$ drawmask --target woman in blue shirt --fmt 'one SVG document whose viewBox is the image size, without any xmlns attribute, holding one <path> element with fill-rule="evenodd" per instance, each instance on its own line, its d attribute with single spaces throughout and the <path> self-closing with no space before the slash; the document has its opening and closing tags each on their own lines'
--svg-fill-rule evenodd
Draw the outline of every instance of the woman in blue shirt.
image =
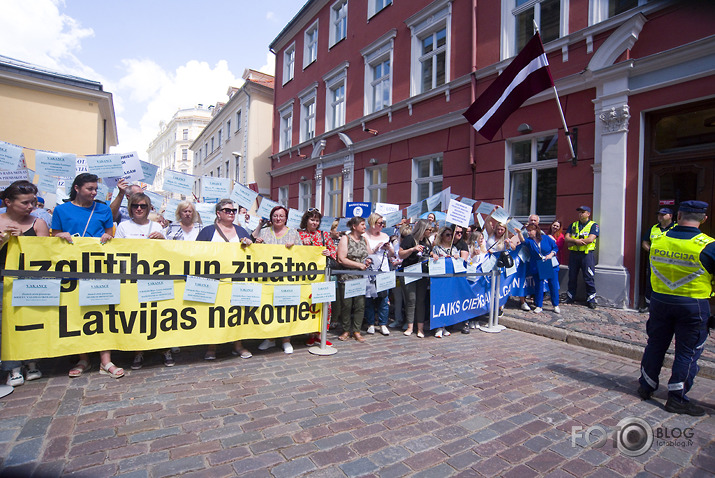
<svg viewBox="0 0 715 478">
<path fill-rule="evenodd" d="M 84 237 L 95 237 L 100 238 L 100 243 L 104 244 L 113 238 L 113 220 L 111 210 L 106 204 L 96 201 L 98 176 L 88 173 L 82 173 L 74 179 L 69 197 L 69 201 L 57 206 L 54 211 L 51 228 L 53 236 L 64 239 L 71 244 L 73 236 Z M 124 370 L 111 362 L 111 351 L 101 351 L 100 374 L 105 374 L 117 379 L 124 375 Z M 80 358 L 76 365 L 69 371 L 69 377 L 77 377 L 91 368 L 88 354 L 80 354 Z"/>
<path fill-rule="evenodd" d="M 558 263 L 552 266 L 552 258 L 558 253 L 558 247 L 554 239 L 549 236 L 542 233 L 538 226 L 529 224 L 526 228 L 529 237 L 524 240 L 524 244 L 528 249 L 530 253 L 530 257 L 527 267 L 527 274 L 534 276 L 536 285 L 535 300 L 535 313 L 541 313 L 542 309 L 544 292 L 543 289 L 543 281 L 547 280 L 552 303 L 556 314 L 560 314 L 559 303 Z M 548 266 L 544 263 L 540 269 L 539 263 L 543 261 L 548 262 Z M 544 272 L 549 269 L 549 273 Z"/>
</svg>

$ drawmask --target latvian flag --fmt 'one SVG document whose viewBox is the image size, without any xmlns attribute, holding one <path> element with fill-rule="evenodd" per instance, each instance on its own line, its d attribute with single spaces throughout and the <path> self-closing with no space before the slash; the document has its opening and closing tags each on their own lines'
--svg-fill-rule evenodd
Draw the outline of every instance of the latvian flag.
<svg viewBox="0 0 715 478">
<path fill-rule="evenodd" d="M 463 115 L 486 139 L 491 140 L 509 116 L 515 111 L 528 99 L 534 95 L 554 85 L 548 66 L 548 62 L 538 31 L 512 62 L 475 102 L 471 105 Z"/>
</svg>

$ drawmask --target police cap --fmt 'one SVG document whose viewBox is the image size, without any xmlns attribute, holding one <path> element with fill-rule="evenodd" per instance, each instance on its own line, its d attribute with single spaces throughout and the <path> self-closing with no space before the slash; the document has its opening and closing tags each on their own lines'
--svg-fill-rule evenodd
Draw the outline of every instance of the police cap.
<svg viewBox="0 0 715 478">
<path fill-rule="evenodd" d="M 591 213 L 592 211 L 590 207 L 588 206 L 580 206 L 575 210 L 580 211 L 585 211 Z"/>
<path fill-rule="evenodd" d="M 664 208 L 660 208 L 657 212 L 657 214 L 668 214 L 672 215 L 673 213 L 672 209 L 663 207 Z"/>
<path fill-rule="evenodd" d="M 685 212 L 698 213 L 707 213 L 708 203 L 702 201 L 692 200 L 681 202 L 679 207 L 679 211 Z"/>
</svg>

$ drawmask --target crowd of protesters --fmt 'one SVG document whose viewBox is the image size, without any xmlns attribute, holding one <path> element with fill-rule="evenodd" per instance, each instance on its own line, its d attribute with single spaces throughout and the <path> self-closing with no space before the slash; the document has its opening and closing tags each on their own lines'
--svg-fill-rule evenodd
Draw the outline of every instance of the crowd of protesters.
<svg viewBox="0 0 715 478">
<path fill-rule="evenodd" d="M 559 253 L 563 245 L 560 221 L 554 221 L 546 235 L 538 227 L 538 216 L 526 226 L 527 239 L 521 230 L 508 231 L 507 225 L 487 217 L 484 228 L 440 225 L 433 214 L 412 224 L 404 219 L 386 234 L 386 221 L 380 214 L 372 213 L 368 218 L 354 217 L 347 222 L 348 231 L 339 233 L 336 219 L 329 232 L 319 229 L 323 216 L 317 208 L 309 208 L 302 216 L 298 230 L 287 226 L 288 209 L 282 205 L 271 209 L 267 222 L 261 219 L 254 230 L 250 230 L 247 210 L 230 199 L 222 199 L 216 203 L 214 220 L 201 219 L 193 202 L 185 201 L 178 204 L 173 221 L 169 221 L 152 205 L 150 197 L 142 192 L 142 188 L 122 180 L 117 185 L 119 192 L 109 205 L 96 199 L 99 177 L 84 172 L 75 178 L 67 201 L 55 207 L 52 215 L 40 208 L 37 188 L 29 181 L 17 181 L 0 193 L 5 212 L 0 213 L 0 265 L 4 266 L 9 236 L 55 236 L 72 244 L 74 237 L 96 237 L 104 244 L 114 238 L 224 242 L 236 243 L 237 247 L 250 247 L 254 244 L 275 244 L 287 247 L 320 247 L 331 268 L 344 271 L 331 279 L 337 280 L 337 300 L 329 305 L 326 316 L 329 330 L 337 332 L 339 340 L 367 341 L 363 333 L 390 335 L 390 328 L 402 331 L 404 335 L 424 338 L 429 326 L 429 278 L 422 277 L 407 284 L 401 276 L 393 289 L 377 291 L 377 274 L 422 263 L 423 273 L 428 271 L 429 261 L 449 257 L 477 264 L 483 262 L 488 254 L 512 250 L 523 242 L 531 253 L 529 270 L 538 278 L 537 260 L 550 260 Z M 19 386 L 25 381 L 41 378 L 42 374 L 36 360 L 23 362 L 6 361 L 1 364 L 8 385 Z M 352 271 L 376 271 L 375 275 L 369 276 L 365 295 L 345 298 L 345 282 L 367 276 L 348 273 Z M 112 363 L 111 351 L 100 351 L 99 373 L 115 378 L 124 376 L 124 369 Z M 284 353 L 290 354 L 294 351 L 291 337 L 276 337 L 262 341 L 256 349 L 266 351 L 280 342 Z M 69 377 L 78 377 L 92 369 L 90 354 L 81 354 L 68 373 Z M 547 280 L 554 310 L 558 314 L 558 273 Z M 231 354 L 244 359 L 252 358 L 252 352 L 239 340 L 232 343 Z M 131 367 L 134 371 L 142 368 L 147 351 L 136 351 Z M 160 351 L 165 366 L 174 366 L 173 348 Z M 320 335 L 316 333 L 299 339 L 309 346 L 319 343 Z M 207 361 L 216 359 L 216 344 L 209 344 L 204 356 Z M 449 328 L 438 327 L 433 331 L 436 338 L 450 336 Z M 542 312 L 543 296 L 543 291 L 535 297 L 536 312 Z M 474 320 L 457 325 L 466 334 L 474 324 Z"/>
</svg>

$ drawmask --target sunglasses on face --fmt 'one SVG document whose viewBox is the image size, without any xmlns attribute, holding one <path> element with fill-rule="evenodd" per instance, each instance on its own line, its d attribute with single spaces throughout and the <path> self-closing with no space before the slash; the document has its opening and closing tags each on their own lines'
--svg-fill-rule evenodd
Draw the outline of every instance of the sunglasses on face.
<svg viewBox="0 0 715 478">
<path fill-rule="evenodd" d="M 133 209 L 148 209 L 148 205 L 146 204 L 132 204 L 131 207 Z"/>
<path fill-rule="evenodd" d="M 385 226 L 385 222 L 383 221 L 379 221 L 375 223 L 377 224 L 375 225 L 380 226 Z"/>
<path fill-rule="evenodd" d="M 219 210 L 223 212 L 226 214 L 236 214 L 238 210 L 234 208 L 223 208 Z"/>
</svg>

